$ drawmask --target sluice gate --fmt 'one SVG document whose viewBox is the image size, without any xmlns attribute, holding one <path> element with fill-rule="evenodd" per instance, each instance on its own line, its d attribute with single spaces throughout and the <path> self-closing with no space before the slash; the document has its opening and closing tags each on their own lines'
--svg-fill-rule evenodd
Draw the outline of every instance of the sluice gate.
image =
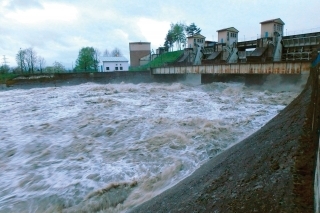
<svg viewBox="0 0 320 213">
<path fill-rule="evenodd" d="M 298 62 L 282 62 L 264 63 L 228 64 L 199 65 L 195 66 L 180 66 L 166 67 L 152 68 L 151 72 L 153 75 L 164 74 L 309 74 L 310 70 L 310 62 L 306 61 L 302 61 Z"/>
</svg>

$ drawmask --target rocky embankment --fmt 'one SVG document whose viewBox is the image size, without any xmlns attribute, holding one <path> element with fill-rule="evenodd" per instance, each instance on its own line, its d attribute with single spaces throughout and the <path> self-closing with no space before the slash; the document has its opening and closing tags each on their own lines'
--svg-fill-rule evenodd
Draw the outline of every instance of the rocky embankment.
<svg viewBox="0 0 320 213">
<path fill-rule="evenodd" d="M 191 175 L 170 189 L 130 211 L 132 212 L 224 212 L 314 212 L 314 178 L 315 156 L 318 145 L 319 113 L 319 102 L 318 93 L 319 89 L 317 69 L 312 69 L 307 85 L 300 95 L 274 118 L 258 131 L 246 139 L 210 160 Z"/>
</svg>

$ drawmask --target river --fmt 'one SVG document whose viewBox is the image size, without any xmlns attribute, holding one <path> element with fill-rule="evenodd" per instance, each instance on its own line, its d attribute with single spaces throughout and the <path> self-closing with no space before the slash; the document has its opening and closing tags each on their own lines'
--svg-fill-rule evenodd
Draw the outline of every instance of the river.
<svg viewBox="0 0 320 213">
<path fill-rule="evenodd" d="M 296 84 L 283 85 L 277 77 L 274 77 L 263 86 L 247 87 L 242 83 L 214 83 L 203 85 L 180 82 L 175 83 L 107 84 L 88 83 L 72 86 L 0 90 L 0 212 L 123 212 L 157 195 L 189 175 L 209 159 L 256 131 L 277 114 L 300 93 L 305 80 L 300 81 Z"/>
</svg>

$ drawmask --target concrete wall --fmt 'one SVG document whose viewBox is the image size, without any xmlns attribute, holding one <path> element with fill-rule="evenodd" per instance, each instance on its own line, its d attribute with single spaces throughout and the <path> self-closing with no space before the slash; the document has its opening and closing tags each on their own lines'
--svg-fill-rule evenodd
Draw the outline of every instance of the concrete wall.
<svg viewBox="0 0 320 213">
<path fill-rule="evenodd" d="M 318 148 L 317 154 L 317 158 L 315 176 L 315 182 L 314 186 L 315 198 L 315 213 L 320 213 L 320 149 Z M 319 142 L 317 143 L 320 143 L 320 139 L 319 137 Z"/>
<path fill-rule="evenodd" d="M 251 64 L 230 64 L 210 65 L 188 66 L 184 66 L 166 67 L 156 68 L 152 69 L 152 74 L 201 74 L 308 74 L 310 70 L 310 62 L 292 62 L 288 63 L 284 62 L 275 62 L 277 63 Z"/>
<path fill-rule="evenodd" d="M 201 84 L 201 75 L 196 74 L 186 75 L 177 74 L 173 75 L 152 75 L 150 71 L 142 71 L 136 72 L 132 71 L 124 72 L 119 71 L 117 72 L 110 72 L 78 73 L 68 73 L 46 74 L 41 74 L 29 75 L 21 76 L 6 82 L 6 87 L 15 88 L 29 88 L 46 87 L 67 86 L 76 85 L 89 82 L 105 84 L 110 83 L 123 83 L 121 82 L 138 84 L 139 83 L 150 83 L 154 82 L 165 83 L 170 83 L 179 81 L 188 83 L 192 83 Z"/>
<path fill-rule="evenodd" d="M 274 32 L 279 32 L 282 36 L 283 34 L 283 30 L 284 26 L 278 23 L 270 22 L 271 23 L 267 23 L 261 24 L 261 37 L 264 38 L 265 36 L 265 32 L 268 32 L 268 37 L 274 37 Z M 279 28 L 279 27 L 281 27 L 280 31 Z M 274 26 L 275 25 L 277 26 Z"/>
<path fill-rule="evenodd" d="M 227 31 L 220 31 L 222 32 L 218 32 L 218 43 L 226 43 L 227 41 Z M 224 40 L 221 40 L 222 39 Z"/>
<path fill-rule="evenodd" d="M 238 33 L 229 31 L 221 31 L 219 32 L 218 33 L 218 42 L 221 43 L 226 43 L 228 45 L 232 45 L 233 43 L 238 41 Z M 232 33 L 236 34 L 236 37 L 232 37 L 231 34 Z M 221 42 L 221 39 L 223 39 L 223 42 Z M 228 32 L 229 34 L 229 40 L 228 37 Z"/>
<path fill-rule="evenodd" d="M 150 71 L 132 72 L 123 72 L 120 71 L 116 72 L 105 72 L 83 73 L 65 73 L 49 74 L 27 75 L 23 76 L 7 81 L 6 84 L 7 87 L 19 87 L 23 88 L 36 87 L 58 86 L 75 85 L 90 82 L 106 84 L 107 83 L 119 83 L 123 82 L 128 83 L 150 83 L 155 81 L 153 76 L 150 73 Z"/>
<path fill-rule="evenodd" d="M 269 37 L 273 37 L 274 27 L 274 23 L 272 22 L 269 23 L 261 24 L 261 36 L 262 38 Z M 267 31 L 268 35 L 266 37 L 266 33 Z"/>
<path fill-rule="evenodd" d="M 317 92 L 315 94 L 315 99 L 314 103 L 315 107 L 314 113 L 315 112 L 314 118 L 316 126 L 317 133 L 316 138 L 317 149 L 316 154 L 316 164 L 314 182 L 314 212 L 316 213 L 320 213 L 320 108 L 320 81 L 320 65 L 318 64 L 317 68 L 315 68 L 317 72 L 317 79 L 316 84 L 318 88 Z"/>
</svg>

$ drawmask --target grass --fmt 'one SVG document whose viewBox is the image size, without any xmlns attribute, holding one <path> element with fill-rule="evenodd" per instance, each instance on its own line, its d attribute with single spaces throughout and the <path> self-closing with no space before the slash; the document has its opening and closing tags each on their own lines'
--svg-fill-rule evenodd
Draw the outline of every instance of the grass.
<svg viewBox="0 0 320 213">
<path fill-rule="evenodd" d="M 0 84 L 5 84 L 7 80 L 10 80 L 18 76 L 18 74 L 8 73 L 4 73 L 6 74 L 0 74 Z"/>
<path fill-rule="evenodd" d="M 182 50 L 178 51 L 177 51 L 165 53 L 159 56 L 152 61 L 145 65 L 144 65 L 137 67 L 131 67 L 130 66 L 129 71 L 145 71 L 149 69 L 149 68 L 160 67 L 164 66 L 165 64 L 174 62 L 182 55 L 184 51 Z"/>
</svg>

